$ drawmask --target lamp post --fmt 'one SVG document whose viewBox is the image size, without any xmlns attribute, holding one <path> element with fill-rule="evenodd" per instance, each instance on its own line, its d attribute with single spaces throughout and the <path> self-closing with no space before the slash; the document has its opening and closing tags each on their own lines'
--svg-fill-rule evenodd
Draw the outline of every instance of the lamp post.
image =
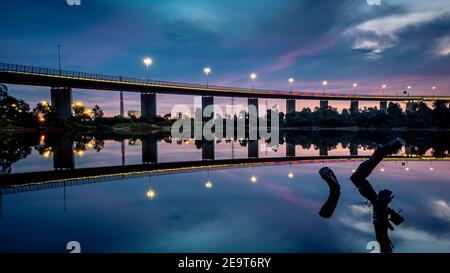
<svg viewBox="0 0 450 273">
<path fill-rule="evenodd" d="M 384 97 L 385 93 L 385 89 L 388 87 L 386 86 L 388 85 L 384 84 L 380 87 L 382 87 L 382 94 Z"/>
<path fill-rule="evenodd" d="M 153 61 L 150 57 L 146 57 L 145 59 L 144 57 L 143 63 L 145 64 L 146 68 L 146 79 L 148 83 L 149 77 L 149 66 L 152 65 Z"/>
<path fill-rule="evenodd" d="M 407 94 L 409 97 L 410 93 L 410 92 L 412 88 L 412 86 L 407 86 Z"/>
<path fill-rule="evenodd" d="M 57 45 L 58 49 L 58 67 L 60 71 L 61 69 L 61 45 L 59 44 Z"/>
<path fill-rule="evenodd" d="M 435 96 L 435 94 L 437 87 L 435 86 L 432 87 L 433 92 L 433 96 Z"/>
<path fill-rule="evenodd" d="M 357 83 L 353 83 L 354 95 L 355 96 L 356 96 L 358 84 Z"/>
<path fill-rule="evenodd" d="M 257 74 L 255 73 L 251 73 L 250 76 L 250 78 L 252 82 L 252 90 L 254 90 L 254 82 L 257 78 Z"/>
<path fill-rule="evenodd" d="M 328 86 L 328 81 L 326 80 L 325 79 L 322 83 L 323 89 L 323 95 L 325 95 L 325 91 L 327 84 Z"/>
<path fill-rule="evenodd" d="M 206 85 L 208 88 L 208 77 L 211 72 L 212 71 L 210 67 L 205 67 L 203 70 L 204 74 L 205 72 L 206 78 Z"/>
<path fill-rule="evenodd" d="M 288 80 L 290 87 L 290 94 L 292 94 L 293 84 L 295 80 L 293 78 L 289 78 Z"/>
</svg>

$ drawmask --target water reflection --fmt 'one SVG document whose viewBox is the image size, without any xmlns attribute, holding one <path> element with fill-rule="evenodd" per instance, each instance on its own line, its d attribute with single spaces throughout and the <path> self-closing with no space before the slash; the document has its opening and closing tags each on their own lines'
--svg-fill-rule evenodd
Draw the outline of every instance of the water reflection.
<svg viewBox="0 0 450 273">
<path fill-rule="evenodd" d="M 24 136 L 15 140 L 3 138 L 1 162 L 6 174 L 0 177 L 1 189 L 0 251 L 63 251 L 66 241 L 79 240 L 87 252 L 175 252 L 217 252 L 365 252 L 367 243 L 376 239 L 384 251 L 388 252 L 391 240 L 396 244 L 395 252 L 450 251 L 450 180 L 446 174 L 448 149 L 448 142 L 440 143 L 449 136 L 444 133 L 423 132 L 418 134 L 386 133 L 370 137 L 363 132 L 354 132 L 349 135 L 341 132 L 290 132 L 283 135 L 282 142 L 277 148 L 266 149 L 264 142 L 250 142 L 242 139 L 208 142 L 189 139 L 173 139 L 168 135 L 154 135 L 146 137 L 91 135 L 71 135 L 60 137 L 54 134 Z M 369 160 L 378 144 L 388 142 L 387 138 L 392 135 L 405 137 L 405 145 L 393 156 L 372 165 L 370 181 L 362 179 L 347 183 L 347 177 L 360 175 L 359 166 L 362 161 Z M 396 217 L 398 207 L 407 221 L 396 227 L 396 231 L 388 235 L 389 221 L 400 223 Z M 328 181 L 324 177 L 332 177 L 325 174 L 318 177 L 317 170 L 332 170 L 334 178 Z M 395 210 L 389 209 L 392 192 L 396 193 Z M 16 152 L 22 156 L 9 156 L 6 151 Z M 366 199 L 378 206 L 367 207 Z"/>
<path fill-rule="evenodd" d="M 255 159 L 271 157 L 280 157 L 293 158 L 301 156 L 316 156 L 320 157 L 347 156 L 356 158 L 360 156 L 369 156 L 378 143 L 385 143 L 389 137 L 403 137 L 407 143 L 398 155 L 406 157 L 402 164 L 405 171 L 410 171 L 409 158 L 428 156 L 435 157 L 447 157 L 449 149 L 448 139 L 450 133 L 446 132 L 368 132 L 312 131 L 294 132 L 282 132 L 281 143 L 276 147 L 267 147 L 265 141 L 250 141 L 243 139 L 227 139 L 212 141 L 189 139 L 174 139 L 168 134 L 157 134 L 145 137 L 108 135 L 92 135 L 80 134 L 61 136 L 57 134 L 12 136 L 6 135 L 1 135 L 2 146 L 0 154 L 1 173 L 5 174 L 22 172 L 20 167 L 13 168 L 17 163 L 26 162 L 29 157 L 33 157 L 34 151 L 44 159 L 53 157 L 53 166 L 48 168 L 41 164 L 40 169 L 52 169 L 59 170 L 99 166 L 137 164 L 154 164 L 164 162 L 191 161 L 195 160 L 212 161 L 220 159 L 231 159 L 244 158 Z M 108 154 L 108 161 L 103 160 L 106 156 L 97 156 L 96 154 Z M 25 171 L 30 171 L 29 166 L 25 165 Z M 431 162 L 429 170 L 435 170 Z M 384 164 L 379 169 L 385 171 Z"/>
</svg>

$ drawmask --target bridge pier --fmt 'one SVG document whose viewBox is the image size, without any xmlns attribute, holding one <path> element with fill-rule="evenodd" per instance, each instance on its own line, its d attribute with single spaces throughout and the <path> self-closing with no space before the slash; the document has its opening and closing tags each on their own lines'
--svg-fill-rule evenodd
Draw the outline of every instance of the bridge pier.
<svg viewBox="0 0 450 273">
<path fill-rule="evenodd" d="M 72 95 L 72 89 L 69 87 L 52 87 L 51 90 L 51 104 L 57 114 L 66 119 L 70 117 L 72 114 L 72 106 L 73 102 Z"/>
<path fill-rule="evenodd" d="M 154 164 L 158 163 L 158 156 L 157 141 L 153 138 L 147 138 L 141 140 L 142 144 L 142 163 L 145 164 Z"/>
<path fill-rule="evenodd" d="M 254 159 L 259 158 L 259 141 L 257 140 L 249 140 L 247 144 L 248 146 L 248 158 L 250 159 Z"/>
<path fill-rule="evenodd" d="M 53 165 L 55 170 L 61 170 L 74 169 L 75 167 L 75 160 L 73 146 L 73 141 L 67 138 L 66 137 L 63 141 L 56 146 L 53 155 Z"/>
<path fill-rule="evenodd" d="M 324 147 L 320 147 L 319 149 L 319 153 L 320 157 L 327 157 L 328 155 L 328 148 Z"/>
<path fill-rule="evenodd" d="M 257 118 L 256 116 L 257 119 L 259 115 L 259 102 L 258 98 L 248 98 L 248 106 L 251 107 L 249 106 L 254 106 L 256 109 Z"/>
<path fill-rule="evenodd" d="M 387 101 L 380 101 L 380 109 L 381 111 L 385 111 L 386 113 L 387 109 Z"/>
<path fill-rule="evenodd" d="M 350 152 L 350 156 L 358 156 L 358 145 L 354 143 L 350 143 L 349 148 Z"/>
<path fill-rule="evenodd" d="M 202 145 L 202 160 L 205 161 L 214 161 L 215 159 L 215 142 L 213 141 L 209 141 L 203 140 Z"/>
<path fill-rule="evenodd" d="M 286 143 L 286 156 L 289 157 L 295 157 L 296 155 L 295 144 L 291 143 Z"/>
<path fill-rule="evenodd" d="M 214 104 L 214 97 L 212 96 L 202 96 L 202 115 L 205 111 L 206 107 L 207 107 Z M 210 120 L 210 119 L 214 118 L 214 112 L 212 112 L 210 116 L 206 116 L 206 118 L 203 114 L 203 120 L 206 121 Z"/>
<path fill-rule="evenodd" d="M 329 105 L 328 100 L 320 100 L 320 109 L 325 110 L 323 109 L 328 109 Z"/>
<path fill-rule="evenodd" d="M 141 117 L 148 118 L 146 119 L 152 120 L 156 118 L 157 113 L 156 98 L 156 94 L 154 93 L 141 93 Z"/>
<path fill-rule="evenodd" d="M 286 102 L 286 114 L 290 114 L 295 112 L 296 110 L 296 100 L 294 99 L 287 99 Z"/>
<path fill-rule="evenodd" d="M 351 114 L 355 114 L 358 113 L 359 109 L 359 101 L 355 100 L 352 100 L 351 103 L 350 108 L 350 112 Z"/>
</svg>

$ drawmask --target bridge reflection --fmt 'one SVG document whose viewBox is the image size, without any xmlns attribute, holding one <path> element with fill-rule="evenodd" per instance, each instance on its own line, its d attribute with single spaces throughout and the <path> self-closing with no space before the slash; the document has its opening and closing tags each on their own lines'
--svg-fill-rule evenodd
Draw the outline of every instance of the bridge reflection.
<svg viewBox="0 0 450 273">
<path fill-rule="evenodd" d="M 49 189 L 55 188 L 121 180 L 152 176 L 158 176 L 172 174 L 188 173 L 205 171 L 266 166 L 308 164 L 324 164 L 353 162 L 366 160 L 368 156 L 311 156 L 309 157 L 288 157 L 266 158 L 231 159 L 217 160 L 209 160 L 182 162 L 175 162 L 133 165 L 124 165 L 74 169 L 60 168 L 53 171 L 46 171 L 12 174 L 1 176 L 0 181 L 1 194 L 9 194 Z M 401 155 L 386 157 L 384 161 L 424 161 L 428 162 L 439 161 L 450 161 L 450 157 L 439 158 L 428 156 Z"/>
</svg>

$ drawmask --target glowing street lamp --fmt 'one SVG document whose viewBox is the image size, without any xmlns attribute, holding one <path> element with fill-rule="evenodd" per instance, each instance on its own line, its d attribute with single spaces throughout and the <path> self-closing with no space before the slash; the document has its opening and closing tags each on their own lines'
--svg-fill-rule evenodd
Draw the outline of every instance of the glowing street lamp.
<svg viewBox="0 0 450 273">
<path fill-rule="evenodd" d="M 206 85 L 208 88 L 208 77 L 211 72 L 212 71 L 210 67 L 205 67 L 203 70 L 204 74 L 205 72 L 206 78 Z"/>
<path fill-rule="evenodd" d="M 407 92 L 408 90 L 407 94 L 409 97 L 410 93 L 410 92 L 412 88 L 412 86 L 407 86 Z"/>
<path fill-rule="evenodd" d="M 294 174 L 292 168 L 292 162 L 289 162 L 290 168 L 288 173 L 288 177 L 289 179 L 293 179 L 294 178 Z"/>
<path fill-rule="evenodd" d="M 355 97 L 356 95 L 358 84 L 357 83 L 353 83 L 354 95 Z"/>
<path fill-rule="evenodd" d="M 433 96 L 435 96 L 435 92 L 437 88 L 438 87 L 434 86 L 432 88 L 433 92 Z"/>
<path fill-rule="evenodd" d="M 149 199 L 153 199 L 156 195 L 156 194 L 154 190 L 150 189 L 146 194 Z"/>
<path fill-rule="evenodd" d="M 254 175 L 252 175 L 250 179 L 250 180 L 254 185 L 257 181 L 257 177 Z"/>
<path fill-rule="evenodd" d="M 251 73 L 250 76 L 250 78 L 252 82 L 252 90 L 254 90 L 254 82 L 257 78 L 257 74 L 255 73 Z"/>
<path fill-rule="evenodd" d="M 385 93 L 385 89 L 388 87 L 386 86 L 388 85 L 384 84 L 380 87 L 382 87 L 382 91 L 384 93 L 382 93 L 384 97 Z"/>
<path fill-rule="evenodd" d="M 290 85 L 290 93 L 292 93 L 293 84 L 295 80 L 293 78 L 289 78 L 288 81 Z"/>
<path fill-rule="evenodd" d="M 213 186 L 212 182 L 208 179 L 206 183 L 205 182 L 205 186 L 207 189 L 211 189 Z"/>
<path fill-rule="evenodd" d="M 325 94 L 325 90 L 327 85 L 328 85 L 328 81 L 326 80 L 325 79 L 322 83 L 323 89 L 323 94 Z"/>
<path fill-rule="evenodd" d="M 146 77 L 148 83 L 149 77 L 149 66 L 153 64 L 153 62 L 152 58 L 148 57 L 147 57 L 143 59 L 143 62 L 146 67 Z"/>
</svg>

